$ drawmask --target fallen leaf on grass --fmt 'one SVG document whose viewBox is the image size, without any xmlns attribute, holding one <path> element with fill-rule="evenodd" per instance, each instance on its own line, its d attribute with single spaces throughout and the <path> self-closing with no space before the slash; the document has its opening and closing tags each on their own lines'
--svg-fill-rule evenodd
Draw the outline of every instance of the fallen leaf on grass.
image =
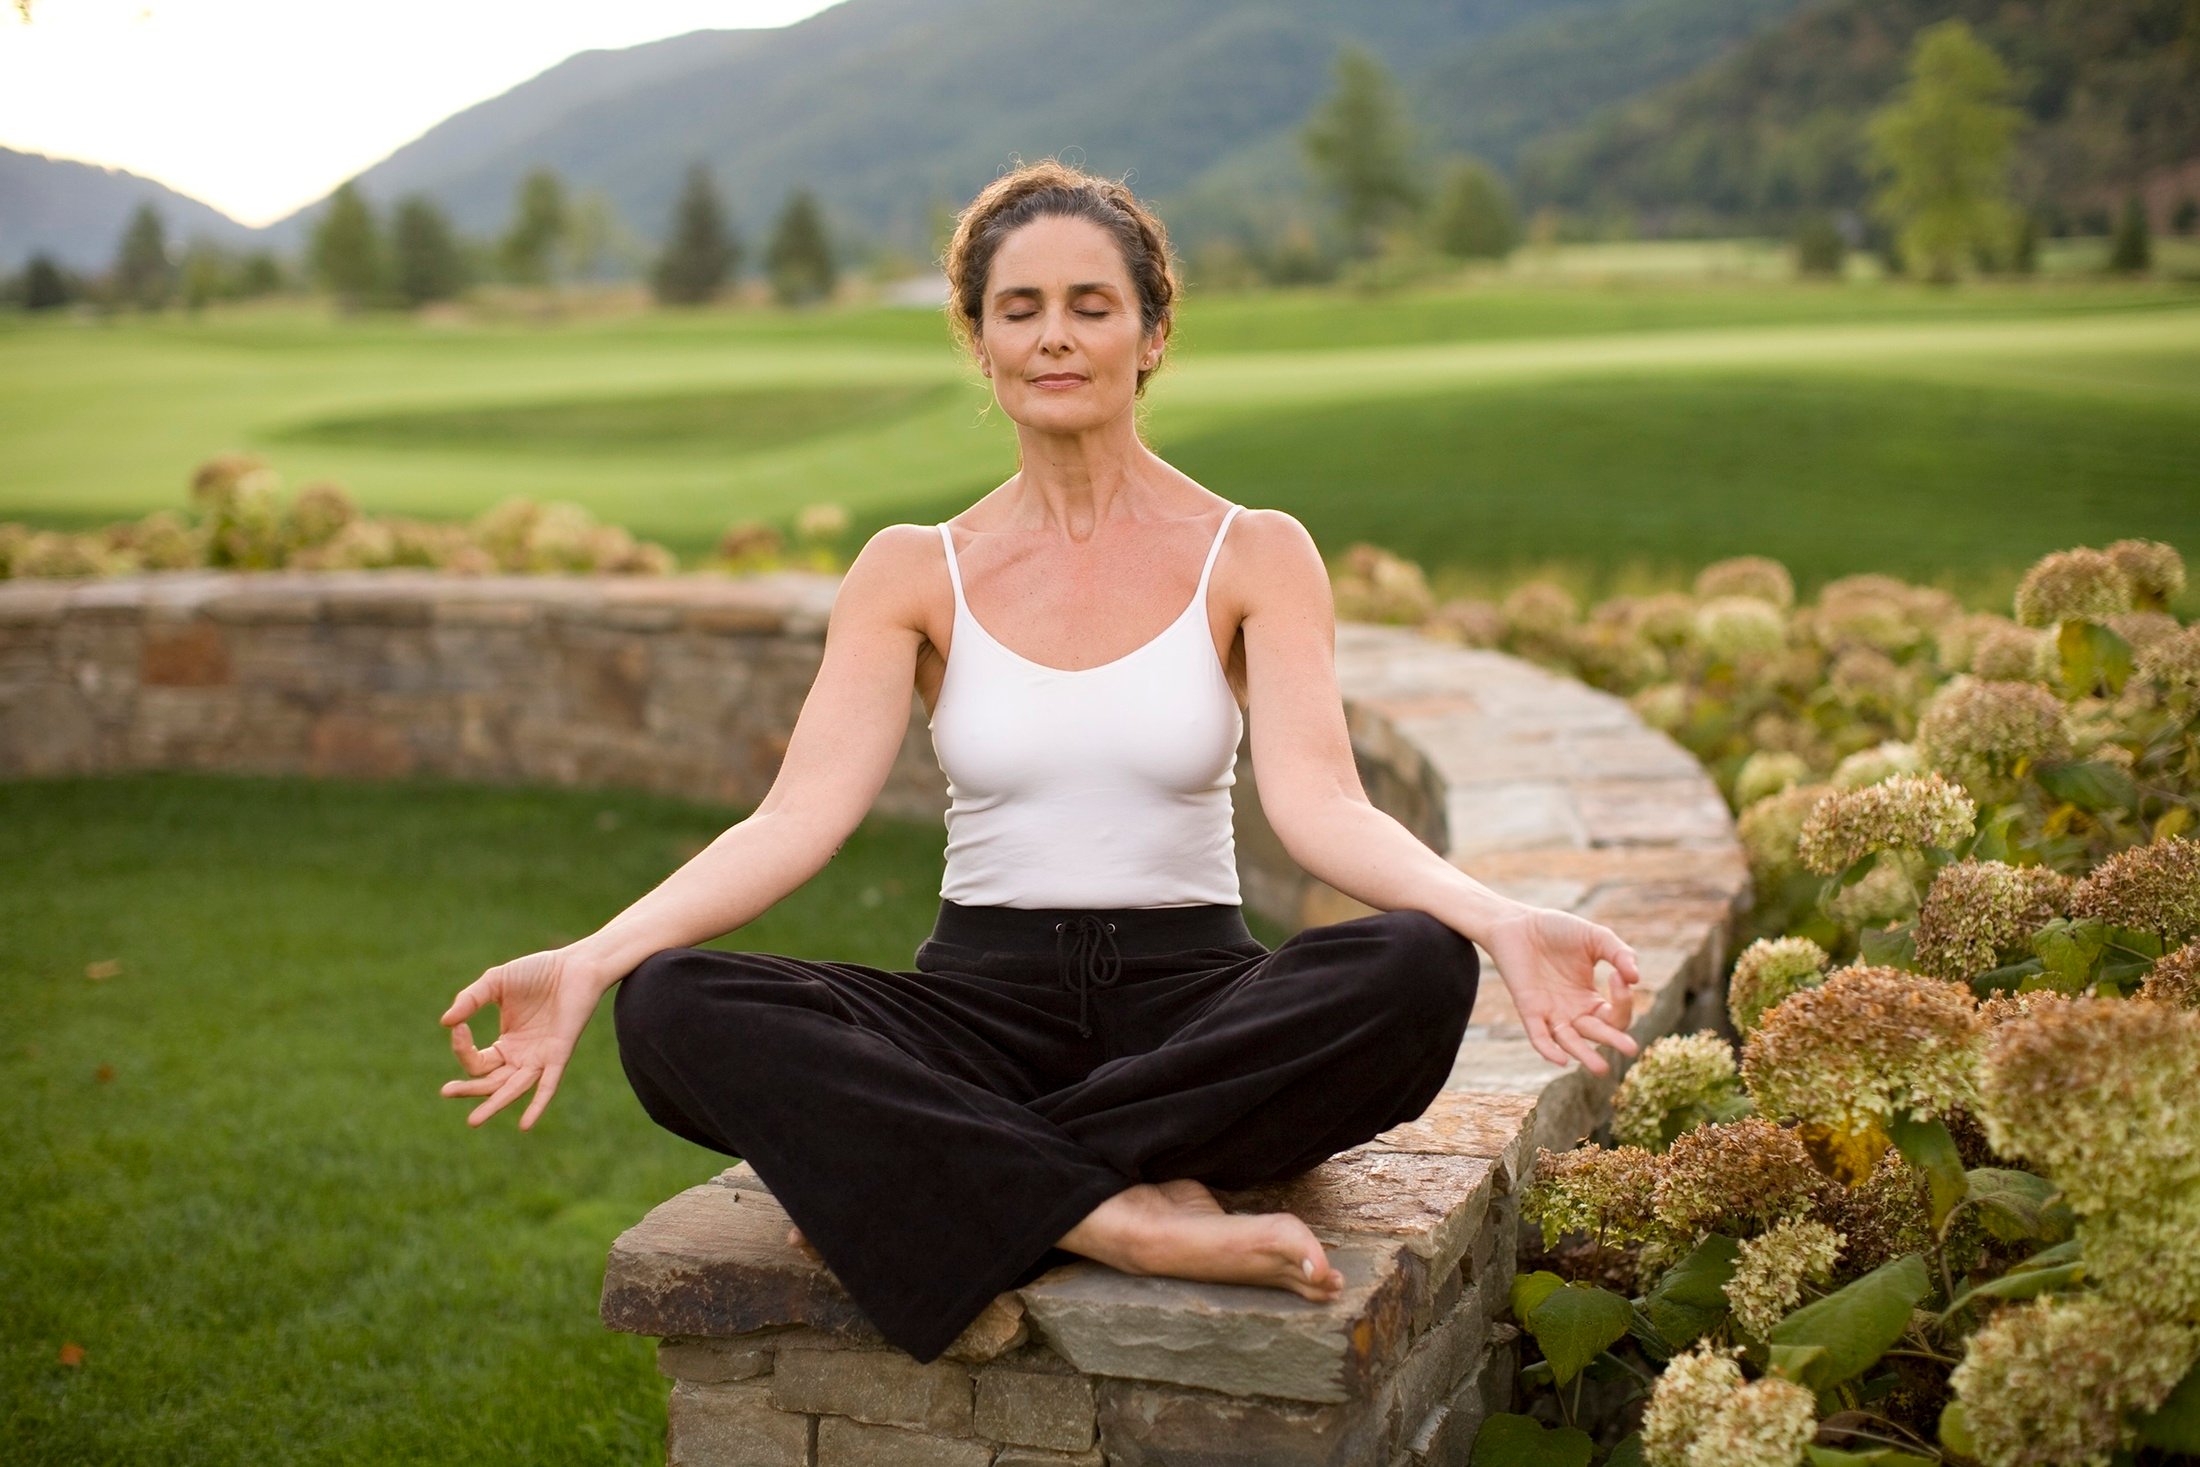
<svg viewBox="0 0 2200 1467">
<path fill-rule="evenodd" d="M 59 1353 L 59 1363 L 65 1366 L 78 1367 L 83 1364 L 86 1354 L 85 1348 L 75 1342 L 66 1342 L 61 1345 Z"/>
<path fill-rule="evenodd" d="M 90 981 L 103 981 L 119 975 L 122 969 L 120 961 L 116 959 L 94 961 L 86 965 L 84 976 Z"/>
<path fill-rule="evenodd" d="M 101 1083 L 111 1082 L 115 1077 L 115 1071 L 111 1064 L 101 1064 L 95 1072 L 95 1079 Z"/>
</svg>

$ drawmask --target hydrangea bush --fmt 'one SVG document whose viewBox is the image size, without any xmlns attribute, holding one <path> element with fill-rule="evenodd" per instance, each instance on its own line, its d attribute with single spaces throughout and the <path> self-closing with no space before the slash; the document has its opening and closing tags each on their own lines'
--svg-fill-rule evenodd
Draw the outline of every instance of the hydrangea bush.
<svg viewBox="0 0 2200 1467">
<path fill-rule="evenodd" d="M 345 570 L 416 566 L 455 574 L 548 573 L 667 574 L 679 568 L 671 550 L 596 519 L 582 506 L 511 497 L 465 522 L 365 515 L 342 484 L 325 480 L 308 483 L 287 496 L 276 473 L 258 456 L 230 452 L 206 461 L 192 473 L 188 513 L 167 510 L 79 534 L 40 530 L 0 521 L 0 578 L 79 577 L 194 568 Z M 832 572 L 842 568 L 838 548 L 849 518 L 837 505 L 806 506 L 796 517 L 791 538 L 769 524 L 747 520 L 727 527 L 706 567 L 738 573 L 792 567 Z"/>
<path fill-rule="evenodd" d="M 1889 577 L 1849 577 L 1801 609 L 1778 564 L 1749 557 L 1707 568 L 1692 598 L 1647 598 L 1522 628 L 1506 609 L 1437 608 L 1463 639 L 1541 653 L 1620 692 L 1724 774 L 1759 891 L 1758 929 L 1735 959 L 1726 994 L 1733 1041 L 1707 1030 L 1646 1045 L 1616 1092 L 1610 1142 L 1541 1155 L 1522 1207 L 1544 1246 L 1514 1287 L 1513 1311 L 1543 1355 L 1522 1371 L 1523 1409 L 1490 1418 L 1475 1462 L 1647 1463 L 1649 1467 L 1915 1466 L 2092 1467 L 2200 1460 L 2200 841 L 2190 836 L 2200 784 L 2200 632 L 2166 613 L 2185 566 L 2167 545 L 2130 541 L 2047 555 L 2025 577 L 2009 619 L 1969 614 Z"/>
</svg>

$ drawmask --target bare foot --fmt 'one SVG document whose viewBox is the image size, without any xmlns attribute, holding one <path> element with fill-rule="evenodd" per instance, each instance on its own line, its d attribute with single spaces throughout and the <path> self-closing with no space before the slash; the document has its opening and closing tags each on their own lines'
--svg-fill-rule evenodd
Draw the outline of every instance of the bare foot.
<svg viewBox="0 0 2200 1467">
<path fill-rule="evenodd" d="M 1342 1294 L 1343 1274 L 1327 1262 L 1321 1243 L 1303 1221 L 1290 1213 L 1234 1214 L 1226 1211 L 1205 1185 L 1193 1179 L 1174 1179 L 1157 1184 L 1136 1184 L 1106 1200 L 1060 1240 L 1057 1245 L 1130 1273 L 1286 1288 L 1314 1302 L 1331 1302 Z"/>
<path fill-rule="evenodd" d="M 806 1238 L 798 1226 L 789 1226 L 788 1243 L 805 1254 L 812 1262 L 823 1263 L 822 1256 Z"/>
</svg>

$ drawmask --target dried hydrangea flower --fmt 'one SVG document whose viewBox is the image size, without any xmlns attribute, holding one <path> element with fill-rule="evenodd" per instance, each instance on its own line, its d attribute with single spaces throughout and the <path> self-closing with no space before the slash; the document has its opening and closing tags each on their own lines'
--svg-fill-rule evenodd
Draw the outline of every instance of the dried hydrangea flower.
<svg viewBox="0 0 2200 1467">
<path fill-rule="evenodd" d="M 1818 943 L 1803 935 L 1755 939 L 1737 958 L 1728 985 L 1728 1012 L 1736 1030 L 1745 1038 L 1756 1028 L 1763 1014 L 1793 993 L 1822 983 L 1829 955 Z"/>
<path fill-rule="evenodd" d="M 1914 588 L 1898 578 L 1877 573 L 1863 573 L 1837 578 L 1823 586 L 1809 622 L 1813 634 L 1828 648 L 1857 643 L 1890 652 L 1902 652 L 1918 642 L 1923 630 L 1915 613 Z"/>
<path fill-rule="evenodd" d="M 2159 607 L 2183 590 L 2186 583 L 2186 568 L 2180 552 L 2169 543 L 2142 539 L 2122 539 L 2108 545 L 2105 552 L 2123 571 L 2138 601 Z"/>
<path fill-rule="evenodd" d="M 1736 775 L 1734 799 L 1738 807 L 1745 806 L 1808 778 L 1811 766 L 1798 754 L 1786 750 L 1758 749 L 1746 758 Z"/>
<path fill-rule="evenodd" d="M 1561 585 L 1545 580 L 1534 580 L 1517 587 L 1502 600 L 1500 608 L 1510 631 L 1516 635 L 1553 637 L 1580 621 L 1579 603 L 1573 594 Z"/>
<path fill-rule="evenodd" d="M 1936 772 L 1919 777 L 1897 775 L 1859 789 L 1834 791 L 1814 805 L 1798 833 L 1797 853 L 1804 867 L 1822 875 L 1835 875 L 1868 853 L 1890 849 L 1951 848 L 1973 834 L 1977 809 L 1967 792 Z"/>
<path fill-rule="evenodd" d="M 1760 1117 L 1749 1117 L 1738 1121 L 1705 1125 L 1684 1133 L 1659 1157 L 1652 1197 L 1653 1211 L 1660 1225 L 1687 1236 L 1713 1230 L 1744 1235 L 1761 1231 L 1788 1216 L 1808 1212 L 1820 1204 L 1833 1184 L 1819 1171 L 1795 1133 Z"/>
<path fill-rule="evenodd" d="M 2074 619 L 2098 621 L 2133 608 L 2132 583 L 2123 568 L 2108 553 L 2086 546 L 2046 554 L 2027 571 L 2014 596 L 2015 619 L 2026 626 L 2043 627 Z"/>
<path fill-rule="evenodd" d="M 1872 647 L 1850 647 L 1837 654 L 1827 676 L 1827 684 L 1843 705 L 1851 710 L 1884 715 L 1909 703 L 1909 683 L 1902 666 L 1884 652 Z"/>
<path fill-rule="evenodd" d="M 2033 681 L 1983 680 L 1963 673 L 1937 689 L 1918 716 L 1917 743 L 1928 763 L 1958 780 L 1970 782 L 2010 777 L 2020 761 L 2036 762 L 2067 757 L 2074 741 L 2066 707 L 2050 689 Z"/>
<path fill-rule="evenodd" d="M 2157 1317 L 2200 1326 L 2200 1186 L 2187 1186 L 2181 1192 L 2082 1218 L 2077 1229 L 2089 1279 L 2097 1281 L 2104 1296 Z"/>
<path fill-rule="evenodd" d="M 1934 658 L 1941 669 L 1951 672 L 1969 669 L 1981 640 L 1993 629 L 2017 626 L 2013 619 L 1990 612 L 1967 612 L 1951 617 L 1937 629 L 1934 644 Z"/>
<path fill-rule="evenodd" d="M 2012 624 L 1989 631 L 1979 639 L 1971 657 L 1968 671 L 1977 678 L 1987 681 L 2037 681 L 2059 661 L 2060 654 L 2054 635 L 2045 631 Z"/>
<path fill-rule="evenodd" d="M 1689 1467 L 1794 1467 L 1803 1460 L 1804 1449 L 1815 1434 L 1817 1423 L 1815 1393 L 1787 1379 L 1767 1376 L 1737 1388 L 1720 1405 L 1696 1438 L 1687 1456 Z"/>
<path fill-rule="evenodd" d="M 1919 969 L 1943 979 L 1963 980 L 1998 966 L 2002 952 L 2023 947 L 2031 935 L 2062 912 L 2070 892 L 2070 878 L 2045 866 L 2012 866 L 1998 861 L 1966 859 L 1941 868 L 1921 905 L 1913 935 Z"/>
<path fill-rule="evenodd" d="M 1842 1272 L 1855 1277 L 1907 1253 L 1928 1251 L 1934 1242 L 1924 1175 L 1892 1148 L 1883 1153 L 1865 1178 L 1853 1186 L 1833 1188 L 1814 1215 L 1843 1237 Z"/>
<path fill-rule="evenodd" d="M 1669 1035 L 1652 1041 L 1629 1066 L 1613 1098 L 1612 1136 L 1617 1143 L 1658 1150 L 1665 1144 L 1661 1129 L 1668 1113 L 1691 1104 L 1707 1108 L 1742 1098 L 1733 1051 L 1725 1040 L 1707 1029 L 1687 1036 Z"/>
<path fill-rule="evenodd" d="M 1824 1284 L 1830 1280 L 1845 1238 L 1820 1221 L 1784 1219 L 1760 1236 L 1741 1243 L 1735 1271 L 1724 1291 L 1739 1325 L 1760 1340 L 1801 1301 L 1803 1283 Z"/>
<path fill-rule="evenodd" d="M 2102 1298 L 2080 1294 L 2046 1297 L 1999 1309 L 1969 1338 L 1963 1360 L 1951 1371 L 1950 1382 L 1982 1459 L 1999 1467 L 2101 1467 L 2132 1438 L 2122 1419 L 2129 1412 L 2151 1410 L 2165 1398 L 2200 1351 L 2200 1337 L 2182 1326 L 2149 1321 Z"/>
<path fill-rule="evenodd" d="M 1972 995 L 1963 987 L 1890 967 L 1854 965 L 1832 973 L 1821 986 L 1798 993 L 1765 1015 L 1744 1049 L 1743 1080 L 1763 1114 L 1820 1123 L 1852 1136 L 1883 1129 L 1897 1109 L 1926 1120 L 1976 1102 L 1976 1070 L 1983 1028 Z"/>
<path fill-rule="evenodd" d="M 1923 760 L 1913 745 L 1905 741 L 1889 739 L 1847 755 L 1834 768 L 1829 781 L 1838 788 L 1853 789 L 1879 783 L 1896 774 L 1922 776 L 1926 771 Z"/>
<path fill-rule="evenodd" d="M 1692 633 L 1696 608 L 1696 599 L 1685 593 L 1671 591 L 1650 594 L 1634 599 L 1628 608 L 1630 629 L 1636 634 L 1660 646 L 1673 647 L 1684 643 Z"/>
<path fill-rule="evenodd" d="M 1980 1069 L 1978 1113 L 1995 1152 L 2036 1165 L 2055 1181 L 2078 1211 L 2089 1214 L 2121 1206 L 2140 1206 L 2200 1182 L 2200 1106 L 2194 1105 L 2194 1076 L 2200 1076 L 2200 1012 L 2117 999 L 2086 997 L 2064 1003 L 2039 1005 L 2030 1013 L 1992 1027 Z"/>
<path fill-rule="evenodd" d="M 1693 633 L 1695 643 L 1714 658 L 1730 662 L 1753 656 L 1767 656 L 1781 651 L 1787 644 L 1787 622 L 1778 609 L 1752 596 L 1719 596 L 1704 602 L 1697 610 Z"/>
<path fill-rule="evenodd" d="M 1521 1198 L 1522 1217 L 1541 1228 L 1546 1248 L 1568 1233 L 1581 1233 L 1611 1243 L 1638 1241 L 1657 1233 L 1652 1206 L 1658 1158 L 1638 1146 L 1606 1148 L 1590 1145 L 1559 1152 L 1540 1149 L 1532 1180 Z"/>
<path fill-rule="evenodd" d="M 2069 913 L 2157 934 L 2168 947 L 2200 934 L 2200 841 L 2173 837 L 2122 850 L 2099 865 L 2073 888 L 2069 900 Z"/>
<path fill-rule="evenodd" d="M 1980 1003 L 1979 1011 L 1981 1019 L 1990 1028 L 2027 1016 L 2046 1006 L 2067 1004 L 2074 1001 L 2071 997 L 2049 989 L 2030 990 L 1995 994 Z"/>
<path fill-rule="evenodd" d="M 1795 588 L 1791 574 L 1781 561 L 1760 555 L 1744 555 L 1713 562 L 1699 571 L 1693 584 L 1694 595 L 1705 600 L 1728 595 L 1755 597 L 1783 611 L 1794 604 Z"/>
<path fill-rule="evenodd" d="M 2166 689 L 2200 690 L 2200 624 L 2159 638 L 2140 649 L 2135 657 L 2135 669 L 2141 677 Z"/>
<path fill-rule="evenodd" d="M 1799 784 L 1751 803 L 1737 815 L 1736 830 L 1753 874 L 1769 882 L 1800 869 L 1798 849 L 1800 834 L 1808 815 L 1822 799 L 1833 792 L 1833 787 L 1823 783 Z"/>
<path fill-rule="evenodd" d="M 1828 890 L 1823 897 L 1823 909 L 1830 918 L 1844 927 L 1855 929 L 1883 925 L 1903 919 L 1914 912 L 1919 894 L 1929 878 L 1929 867 L 1920 853 L 1904 850 L 1887 853 L 1863 878 L 1846 887 Z"/>
<path fill-rule="evenodd" d="M 2187 943 L 2156 960 L 2135 997 L 2145 1000 L 2170 1004 L 2189 1009 L 2200 1009 L 2200 940 Z"/>
<path fill-rule="evenodd" d="M 1646 1462 L 1652 1467 L 1688 1467 L 1691 1449 L 1731 1395 L 1744 1384 L 1734 1348 L 1718 1348 L 1707 1337 L 1671 1359 L 1658 1377 L 1642 1418 L 1641 1439 Z"/>
<path fill-rule="evenodd" d="M 2184 630 L 2177 619 L 2165 611 L 2143 609 L 2122 613 L 2109 619 L 2107 623 L 2135 652 Z"/>
<path fill-rule="evenodd" d="M 1422 625 L 1422 630 L 1436 637 L 1469 647 L 1494 649 L 1501 641 L 1505 630 L 1502 614 L 1494 602 L 1475 598 L 1456 598 L 1442 603 Z"/>
</svg>

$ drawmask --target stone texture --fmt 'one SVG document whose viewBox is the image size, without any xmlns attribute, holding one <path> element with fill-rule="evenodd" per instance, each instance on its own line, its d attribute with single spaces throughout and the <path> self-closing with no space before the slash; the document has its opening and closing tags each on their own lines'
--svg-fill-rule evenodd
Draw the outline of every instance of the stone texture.
<svg viewBox="0 0 2200 1467">
<path fill-rule="evenodd" d="M 1092 1447 L 1096 1436 L 1094 1387 L 1089 1377 L 1032 1372 L 996 1366 L 981 1370 L 976 1377 L 974 1428 L 978 1434 L 1003 1442 L 1077 1452 Z"/>
<path fill-rule="evenodd" d="M 1321 1305 L 1279 1288 L 1128 1275 L 1080 1262 L 1051 1269 L 1020 1291 L 1041 1338 L 1079 1370 L 1089 1373 L 1196 1385 L 1212 1391 L 1272 1396 L 1299 1401 L 1341 1402 L 1363 1393 L 1403 1347 L 1410 1324 L 1411 1302 L 1426 1269 L 1407 1247 L 1370 1239 L 1325 1250 L 1347 1281 L 1339 1299 Z"/>
<path fill-rule="evenodd" d="M 991 1467 L 994 1451 L 993 1444 L 861 1422 L 836 1415 L 817 1418 L 816 1467 Z"/>
<path fill-rule="evenodd" d="M 763 1381 L 750 1381 L 731 1384 L 674 1384 L 667 1406 L 667 1467 L 810 1467 L 812 1460 L 813 1418 L 783 1413 L 770 1406 Z"/>
<path fill-rule="evenodd" d="M 1066 1452 L 1016 1446 L 1003 1446 L 993 1460 L 993 1467 L 1106 1467 L 1107 1460 L 1097 1447 L 1079 1452 Z"/>
<path fill-rule="evenodd" d="M 877 1424 L 906 1426 L 949 1435 L 968 1435 L 973 1415 L 973 1384 L 969 1367 L 944 1359 L 921 1365 L 902 1351 L 781 1345 L 777 1350 L 769 1385 L 772 1404 L 783 1411 L 837 1414 Z"/>
<path fill-rule="evenodd" d="M 674 1338 L 660 1341 L 656 1360 L 660 1373 L 671 1378 L 695 1383 L 714 1384 L 744 1380 L 768 1373 L 773 1369 L 773 1345 L 767 1340 L 723 1340 Z"/>
<path fill-rule="evenodd" d="M 1379 1407 L 1369 1399 L 1326 1405 L 1220 1394 L 1130 1380 L 1107 1380 L 1100 1383 L 1100 1446 L 1110 1467 L 1356 1467 L 1379 1460 L 1386 1421 Z"/>
</svg>

